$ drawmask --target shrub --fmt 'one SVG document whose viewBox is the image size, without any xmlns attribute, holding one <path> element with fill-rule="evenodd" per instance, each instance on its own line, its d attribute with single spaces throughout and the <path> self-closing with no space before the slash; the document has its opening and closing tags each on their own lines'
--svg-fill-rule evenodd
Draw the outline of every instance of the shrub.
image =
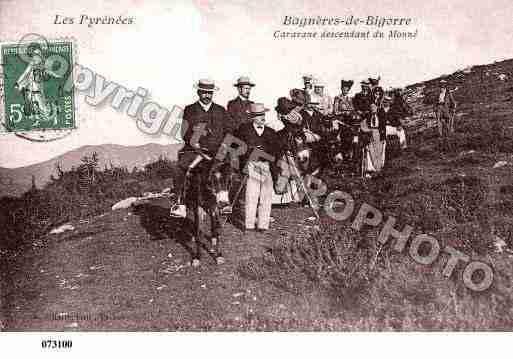
<svg viewBox="0 0 513 359">
<path fill-rule="evenodd" d="M 101 172 L 98 167 L 99 158 L 96 152 L 83 157 L 78 165 L 65 172 L 58 163 L 56 167 L 57 173 L 43 189 L 37 189 L 34 184 L 31 189 L 18 198 L 8 197 L 0 198 L 0 218 L 5 225 L 0 228 L 1 241 L 0 246 L 4 248 L 17 249 L 30 244 L 53 228 L 66 222 L 98 215 L 108 210 L 117 201 L 132 196 L 140 196 L 149 191 L 159 191 L 171 185 L 169 178 L 174 175 L 175 164 L 163 157 L 145 167 L 145 171 L 133 170 L 129 172 L 127 168 L 110 165 Z"/>
</svg>

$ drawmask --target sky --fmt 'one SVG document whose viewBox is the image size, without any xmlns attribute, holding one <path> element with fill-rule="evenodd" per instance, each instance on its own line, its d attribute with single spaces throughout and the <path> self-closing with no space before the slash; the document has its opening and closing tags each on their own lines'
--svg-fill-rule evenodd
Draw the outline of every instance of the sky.
<svg viewBox="0 0 513 359">
<path fill-rule="evenodd" d="M 471 65 L 485 64 L 513 57 L 513 2 L 509 0 L 494 0 L 474 2 L 460 0 L 410 1 L 323 1 L 261 0 L 257 1 L 189 0 L 168 1 L 160 0 L 73 0 L 0 0 L 0 42 L 16 41 L 27 33 L 37 33 L 49 38 L 74 37 L 78 50 L 78 63 L 131 90 L 141 87 L 149 90 L 149 99 L 169 109 L 176 105 L 182 107 L 197 100 L 193 84 L 203 77 L 213 78 L 220 89 L 213 100 L 223 106 L 238 94 L 233 84 L 240 75 L 247 75 L 256 83 L 251 98 L 273 109 L 278 97 L 287 95 L 290 89 L 302 86 L 301 75 L 311 73 L 323 80 L 330 95 L 338 95 L 340 79 L 353 79 L 357 85 L 363 78 L 381 76 L 383 87 L 403 86 L 453 72 Z M 176 141 L 166 135 L 154 136 L 141 132 L 123 109 L 117 111 L 107 106 L 96 108 L 85 103 L 83 94 L 78 93 L 77 98 L 78 129 L 61 140 L 45 143 L 36 143 L 19 138 L 11 134 L 0 134 L 0 167 L 20 167 L 47 160 L 80 146 L 110 143 L 125 145 L 141 145 L 147 143 L 169 144 Z M 419 29 L 416 39 L 273 39 L 274 31 L 299 31 L 346 30 L 345 27 L 313 27 L 301 28 L 282 25 L 284 17 L 338 16 L 346 17 L 351 15 L 358 17 L 376 16 L 387 17 L 412 17 L 411 31 Z M 82 25 L 77 23 L 82 14 L 90 16 L 126 16 L 135 19 L 132 25 Z M 75 17 L 74 25 L 54 24 L 56 16 Z M 274 124 L 275 114 L 272 110 L 268 115 L 270 124 Z M 377 29 L 358 26 L 358 30 Z"/>
</svg>

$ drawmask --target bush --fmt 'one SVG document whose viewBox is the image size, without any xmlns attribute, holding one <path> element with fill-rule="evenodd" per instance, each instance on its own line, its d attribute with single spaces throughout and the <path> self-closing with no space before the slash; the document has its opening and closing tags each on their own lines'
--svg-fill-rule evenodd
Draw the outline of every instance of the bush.
<svg viewBox="0 0 513 359">
<path fill-rule="evenodd" d="M 133 196 L 142 196 L 144 192 L 153 191 L 159 191 L 166 187 L 172 186 L 172 180 L 168 179 L 175 174 L 175 163 L 161 157 L 153 163 L 148 164 L 143 172 L 134 168 L 130 173 L 127 168 L 113 166 L 105 167 L 103 171 L 98 170 L 98 158 L 97 153 L 82 157 L 81 163 L 65 172 L 59 165 L 56 166 L 57 176 L 52 176 L 50 182 L 42 189 L 38 189 L 34 186 L 23 195 L 17 198 L 11 197 L 0 198 L 0 219 L 4 225 L 0 229 L 0 248 L 17 249 L 32 244 L 34 240 L 44 235 L 53 228 L 61 224 L 74 220 L 95 216 L 108 211 L 113 204 L 122 199 Z"/>
</svg>

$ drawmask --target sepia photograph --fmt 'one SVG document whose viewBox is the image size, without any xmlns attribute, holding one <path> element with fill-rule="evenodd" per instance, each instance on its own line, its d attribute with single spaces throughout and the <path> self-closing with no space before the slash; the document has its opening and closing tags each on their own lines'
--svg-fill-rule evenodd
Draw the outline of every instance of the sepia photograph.
<svg viewBox="0 0 513 359">
<path fill-rule="evenodd" d="M 61 334 L 100 332 L 261 332 L 371 333 L 510 332 L 513 328 L 513 15 L 513 4 L 508 0 L 470 2 L 461 0 L 356 2 L 315 0 L 255 1 L 223 0 L 112 0 L 108 1 L 0 0 L 0 333 L 56 332 L 38 344 L 42 350 L 71 350 L 73 340 Z"/>
</svg>

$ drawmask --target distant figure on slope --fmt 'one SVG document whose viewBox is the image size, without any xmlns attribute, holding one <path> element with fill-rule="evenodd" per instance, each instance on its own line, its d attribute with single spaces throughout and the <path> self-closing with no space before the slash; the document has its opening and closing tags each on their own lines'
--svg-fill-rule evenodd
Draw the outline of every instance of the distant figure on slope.
<svg viewBox="0 0 513 359">
<path fill-rule="evenodd" d="M 447 82 L 444 80 L 440 80 L 440 88 L 438 96 L 435 102 L 434 110 L 436 117 L 440 139 L 440 151 L 444 152 L 450 149 L 450 140 L 454 131 L 454 117 L 456 109 L 456 103 L 450 91 L 447 86 Z"/>
</svg>

